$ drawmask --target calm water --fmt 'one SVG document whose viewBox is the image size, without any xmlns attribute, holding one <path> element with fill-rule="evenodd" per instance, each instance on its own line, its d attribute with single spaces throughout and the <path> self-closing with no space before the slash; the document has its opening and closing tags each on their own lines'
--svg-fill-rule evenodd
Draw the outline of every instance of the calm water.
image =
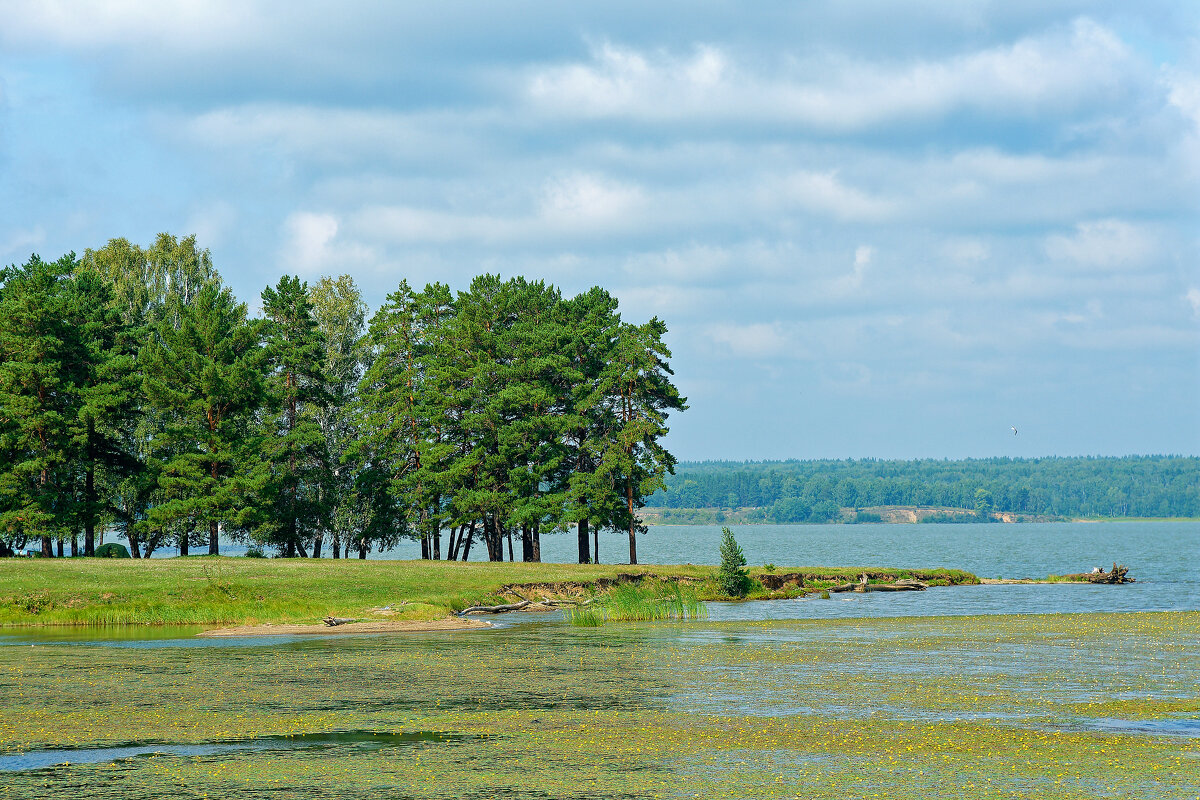
<svg viewBox="0 0 1200 800">
<path fill-rule="evenodd" d="M 1094 566 L 1110 567 L 1113 561 L 1126 564 L 1140 581 L 1200 583 L 1200 522 L 1095 523 L 851 525 L 771 525 L 733 526 L 732 530 L 751 565 L 771 563 L 783 566 L 887 566 L 913 568 L 948 567 L 965 569 L 983 577 L 1040 578 L 1053 574 L 1091 571 Z M 639 562 L 717 564 L 722 527 L 713 525 L 654 526 L 637 540 Z M 542 561 L 569 563 L 577 561 L 574 533 L 542 535 Z M 606 532 L 600 536 L 600 562 L 629 563 L 627 534 Z M 393 550 L 369 555 L 374 559 L 414 559 L 420 556 L 419 544 L 406 541 Z M 245 546 L 223 544 L 222 554 L 241 555 Z M 473 546 L 472 560 L 484 560 L 487 551 Z M 155 557 L 174 556 L 174 550 L 162 550 Z"/>
</svg>

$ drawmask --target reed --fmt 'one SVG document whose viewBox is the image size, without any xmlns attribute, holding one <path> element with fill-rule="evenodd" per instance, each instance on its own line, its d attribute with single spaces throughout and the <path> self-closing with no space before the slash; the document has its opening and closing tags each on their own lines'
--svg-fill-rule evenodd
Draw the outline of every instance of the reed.
<svg viewBox="0 0 1200 800">
<path fill-rule="evenodd" d="M 566 611 L 566 618 L 571 624 L 584 627 L 596 627 L 607 621 L 648 621 L 702 619 L 707 617 L 707 608 L 692 589 L 683 587 L 678 583 L 644 582 L 640 584 L 628 583 L 614 587 L 611 592 L 598 596 L 591 604 L 577 606 Z"/>
</svg>

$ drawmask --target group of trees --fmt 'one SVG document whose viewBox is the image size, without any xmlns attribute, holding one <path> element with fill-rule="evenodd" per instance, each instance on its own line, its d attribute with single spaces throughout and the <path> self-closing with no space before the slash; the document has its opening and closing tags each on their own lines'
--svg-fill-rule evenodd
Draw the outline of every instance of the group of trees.
<svg viewBox="0 0 1200 800">
<path fill-rule="evenodd" d="M 594 559 L 594 534 L 605 527 L 629 532 L 630 562 L 636 563 L 637 512 L 676 464 L 661 442 L 669 414 L 686 406 L 672 382 L 661 320 L 636 325 L 621 320 L 615 298 L 599 287 L 569 299 L 546 283 L 484 275 L 461 293 L 436 283 L 416 292 L 404 281 L 370 320 L 351 277 L 322 278 L 311 287 L 289 275 L 262 292 L 261 318 L 250 317 L 193 239 L 163 234 L 147 249 L 117 238 L 100 249 L 46 263 L 37 257 L 0 272 L 0 554 L 39 540 L 42 554 L 93 553 L 98 530 L 112 530 L 125 537 L 135 558 L 169 545 L 218 553 L 222 537 L 251 541 L 288 556 L 359 555 L 417 537 L 425 558 L 446 558 L 467 560 L 473 542 L 481 539 L 491 560 L 513 559 L 516 535 L 522 560 L 540 560 L 540 536 L 553 531 L 575 530 L 581 563 Z"/>
<path fill-rule="evenodd" d="M 1128 456 L 1124 457 L 1063 457 L 1020 459 L 1004 458 L 953 460 L 826 460 L 736 463 L 732 462 L 682 463 L 663 489 L 647 500 L 648 508 L 760 508 L 763 522 L 822 522 L 839 517 L 840 509 L 890 505 L 932 506 L 977 509 L 983 504 L 990 511 L 1066 516 L 1200 517 L 1200 458 L 1177 456 Z"/>
</svg>

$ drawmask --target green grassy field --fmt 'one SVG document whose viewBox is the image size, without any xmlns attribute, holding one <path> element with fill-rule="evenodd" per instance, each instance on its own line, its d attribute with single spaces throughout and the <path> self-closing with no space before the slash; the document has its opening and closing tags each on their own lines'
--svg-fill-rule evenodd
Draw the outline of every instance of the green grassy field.
<svg viewBox="0 0 1200 800">
<path fill-rule="evenodd" d="M 0 559 L 0 626 L 31 625 L 80 625 L 107 626 L 149 624 L 220 625 L 295 622 L 315 622 L 327 615 L 354 618 L 369 616 L 372 609 L 392 606 L 394 619 L 435 619 L 471 605 L 500 601 L 503 587 L 515 584 L 592 583 L 627 573 L 696 579 L 700 599 L 719 599 L 715 586 L 707 582 L 716 568 L 704 566 L 646 566 L 355 560 L 257 559 L 206 556 L 168 559 Z M 856 580 L 863 568 L 802 568 L 807 573 L 829 579 L 813 584 Z M 975 576 L 960 571 L 938 570 L 914 575 L 945 583 L 975 583 Z M 911 572 L 872 570 L 872 575 L 906 576 Z M 771 594 L 758 585 L 751 597 L 764 597 Z M 774 594 L 788 596 L 802 591 L 796 586 Z M 775 574 L 797 571 L 790 568 L 777 568 Z"/>
</svg>

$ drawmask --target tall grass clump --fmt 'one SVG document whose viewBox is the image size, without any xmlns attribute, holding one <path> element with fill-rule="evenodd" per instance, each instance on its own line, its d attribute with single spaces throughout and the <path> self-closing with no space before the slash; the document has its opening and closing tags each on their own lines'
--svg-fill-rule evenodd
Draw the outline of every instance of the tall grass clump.
<svg viewBox="0 0 1200 800">
<path fill-rule="evenodd" d="M 643 585 L 628 583 L 617 586 L 610 593 L 595 598 L 590 604 L 577 606 L 566 610 L 566 618 L 573 626 L 596 627 L 607 621 L 648 621 L 702 619 L 707 616 L 707 609 L 692 590 L 686 589 L 679 584 L 651 584 Z"/>
</svg>

